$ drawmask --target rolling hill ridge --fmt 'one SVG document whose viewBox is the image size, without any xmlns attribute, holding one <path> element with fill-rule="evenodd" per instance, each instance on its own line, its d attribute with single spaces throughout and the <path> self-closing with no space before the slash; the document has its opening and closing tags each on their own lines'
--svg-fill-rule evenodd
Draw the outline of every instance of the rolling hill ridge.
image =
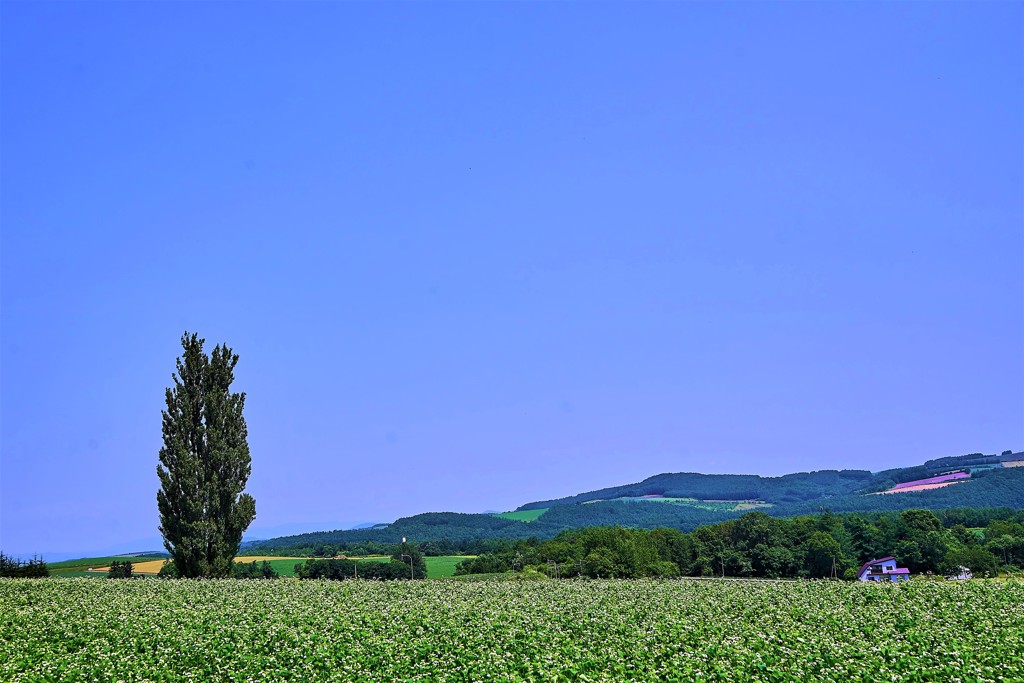
<svg viewBox="0 0 1024 683">
<path fill-rule="evenodd" d="M 670 527 L 685 531 L 737 517 L 754 508 L 770 515 L 784 517 L 829 511 L 866 513 L 916 508 L 936 509 L 1002 507 L 1024 510 L 1024 453 L 1006 451 L 999 455 L 972 454 L 933 459 L 916 466 L 873 472 L 865 470 L 827 470 L 796 473 L 775 477 L 689 473 L 662 473 L 639 482 L 591 491 L 551 500 L 528 502 L 510 513 L 488 514 L 433 512 L 402 518 L 392 523 L 361 529 L 322 531 L 281 537 L 253 543 L 250 548 L 311 546 L 316 544 L 395 543 L 406 537 L 417 542 L 466 546 L 468 542 L 499 538 L 550 538 L 565 530 L 598 525 L 619 525 L 645 528 Z"/>
</svg>

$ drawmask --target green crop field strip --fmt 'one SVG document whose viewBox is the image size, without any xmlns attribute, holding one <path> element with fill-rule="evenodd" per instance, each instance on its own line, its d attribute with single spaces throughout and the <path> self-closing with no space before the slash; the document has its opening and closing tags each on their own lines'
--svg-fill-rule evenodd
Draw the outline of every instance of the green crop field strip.
<svg viewBox="0 0 1024 683">
<path fill-rule="evenodd" d="M 821 582 L 778 583 L 669 581 L 421 582 L 217 581 L 99 581 L 83 579 L 0 579 L 0 680 L 9 681 L 285 681 L 607 681 L 636 680 L 663 681 L 1021 681 L 1024 677 L 1024 584 L 988 582 L 871 585 Z"/>
<path fill-rule="evenodd" d="M 434 557 L 428 556 L 424 558 L 427 569 L 427 574 L 428 578 L 444 578 L 453 576 L 457 564 L 474 556 L 438 556 Z"/>
<path fill-rule="evenodd" d="M 304 560 L 288 559 L 269 559 L 268 562 L 281 577 L 293 577 L 296 575 L 294 569 L 296 564 L 301 564 Z M 242 558 L 237 558 L 241 560 Z"/>
<path fill-rule="evenodd" d="M 498 513 L 493 516 L 525 522 L 533 522 L 547 512 L 549 508 L 541 508 L 539 509 L 534 509 L 508 512 Z"/>
</svg>

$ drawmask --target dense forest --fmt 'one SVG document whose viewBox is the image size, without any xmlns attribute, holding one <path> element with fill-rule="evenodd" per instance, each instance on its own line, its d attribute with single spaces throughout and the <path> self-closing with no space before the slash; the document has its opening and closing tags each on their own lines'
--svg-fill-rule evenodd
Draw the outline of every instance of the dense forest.
<svg viewBox="0 0 1024 683">
<path fill-rule="evenodd" d="M 642 529 L 606 526 L 567 531 L 549 540 L 532 539 L 502 542 L 501 547 L 460 564 L 456 575 L 525 571 L 563 578 L 576 576 L 613 578 L 690 576 L 856 578 L 857 568 L 869 560 L 891 555 L 913 573 L 947 574 L 962 566 L 970 568 L 976 576 L 992 576 L 1001 571 L 1019 571 L 1024 564 L 1024 511 L 1005 509 L 964 509 L 937 511 L 914 509 L 899 512 L 839 515 L 831 513 L 780 519 L 755 510 L 727 522 L 700 527 L 689 534 L 672 528 Z"/>
</svg>

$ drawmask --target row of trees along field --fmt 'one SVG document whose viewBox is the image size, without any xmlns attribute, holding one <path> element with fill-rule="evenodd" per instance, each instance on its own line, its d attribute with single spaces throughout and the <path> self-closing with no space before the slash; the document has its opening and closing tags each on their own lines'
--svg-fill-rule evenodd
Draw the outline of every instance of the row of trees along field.
<svg viewBox="0 0 1024 683">
<path fill-rule="evenodd" d="M 261 562 L 252 561 L 248 562 L 233 562 L 230 569 L 229 577 L 236 579 L 268 579 L 279 578 L 279 574 L 269 562 L 265 560 Z M 162 579 L 170 579 L 183 578 L 178 571 L 176 565 L 171 561 L 166 561 L 157 576 Z M 114 577 L 118 578 L 131 578 L 129 577 Z"/>
<path fill-rule="evenodd" d="M 559 577 L 579 576 L 617 578 L 672 576 L 855 578 L 857 568 L 866 561 L 890 555 L 914 573 L 944 573 L 958 566 L 967 566 L 979 576 L 994 576 L 999 570 L 1018 571 L 1024 564 L 1024 512 L 1007 509 L 957 510 L 934 511 L 917 509 L 891 513 L 837 515 L 831 513 L 782 519 L 759 512 L 747 513 L 738 519 L 699 528 L 689 534 L 668 527 L 649 530 L 618 527 L 594 527 L 564 532 L 553 539 L 506 541 L 499 548 L 459 564 L 456 575 L 532 570 Z"/>
<path fill-rule="evenodd" d="M 402 543 L 391 557 L 390 561 L 382 562 L 362 562 L 346 559 L 311 559 L 295 566 L 296 575 L 301 579 L 327 579 L 334 580 L 357 579 L 378 579 L 382 580 L 425 579 L 428 574 L 423 554 L 415 544 Z"/>
<path fill-rule="evenodd" d="M 20 560 L 0 552 L 0 577 L 15 578 L 40 578 L 49 576 L 49 570 L 45 562 L 42 558 L 34 557 L 27 561 Z"/>
</svg>

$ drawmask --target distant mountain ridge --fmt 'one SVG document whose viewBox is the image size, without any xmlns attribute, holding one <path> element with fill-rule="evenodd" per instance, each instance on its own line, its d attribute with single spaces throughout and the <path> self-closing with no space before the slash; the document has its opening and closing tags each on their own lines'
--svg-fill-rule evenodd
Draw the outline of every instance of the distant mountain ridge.
<svg viewBox="0 0 1024 683">
<path fill-rule="evenodd" d="M 638 482 L 522 505 L 515 512 L 502 514 L 424 513 L 367 528 L 316 532 L 280 537 L 253 543 L 250 548 L 310 546 L 329 543 L 395 543 L 406 537 L 415 542 L 464 547 L 469 542 L 499 538 L 552 537 L 564 530 L 597 525 L 617 525 L 650 528 L 665 526 L 688 531 L 699 526 L 734 519 L 752 508 L 780 517 L 817 513 L 827 509 L 836 512 L 874 512 L 915 508 L 932 509 L 1002 507 L 1024 510 L 1024 452 L 1004 452 L 999 455 L 974 454 L 937 458 L 916 466 L 873 472 L 865 470 L 824 470 L 775 476 L 686 473 L 661 473 Z M 957 471 L 966 476 L 942 477 Z M 941 482 L 913 485 L 917 482 Z"/>
</svg>

